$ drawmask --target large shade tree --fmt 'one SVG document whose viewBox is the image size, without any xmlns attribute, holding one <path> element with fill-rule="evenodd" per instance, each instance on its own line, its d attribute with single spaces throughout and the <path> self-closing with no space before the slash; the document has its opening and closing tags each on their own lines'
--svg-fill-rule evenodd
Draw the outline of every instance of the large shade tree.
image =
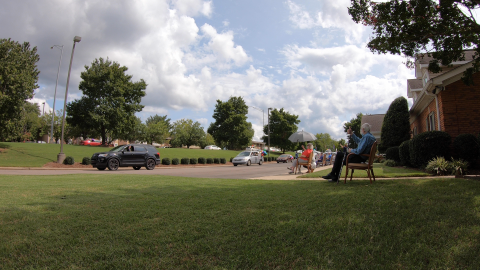
<svg viewBox="0 0 480 270">
<path fill-rule="evenodd" d="M 291 142 L 288 138 L 294 133 L 298 130 L 298 125 L 300 122 L 298 115 L 290 114 L 282 108 L 280 110 L 276 109 L 272 110 L 269 117 L 270 131 L 270 145 L 274 145 L 278 147 L 285 153 L 286 150 L 292 150 L 299 144 Z M 268 135 L 268 125 L 264 126 L 264 133 Z M 263 137 L 264 142 L 268 143 L 268 136 Z"/>
<path fill-rule="evenodd" d="M 254 134 L 251 123 L 247 122 L 248 107 L 242 97 L 231 97 L 228 101 L 217 100 L 213 116 L 215 122 L 211 123 L 207 131 L 221 147 L 226 147 L 229 149 L 240 149 L 250 144 L 252 138 Z"/>
<path fill-rule="evenodd" d="M 386 113 L 384 118 L 381 130 L 381 143 L 378 148 L 380 152 L 385 152 L 389 147 L 399 146 L 403 142 L 410 139 L 410 124 L 409 119 L 408 104 L 407 100 L 403 97 L 398 97 L 390 104 L 389 108 Z"/>
<path fill-rule="evenodd" d="M 85 66 L 85 71 L 81 73 L 81 80 L 79 88 L 83 93 L 83 97 L 79 100 L 74 101 L 67 109 L 69 123 L 72 127 L 79 126 L 83 126 L 83 130 L 101 135 L 102 140 L 102 144 L 106 144 L 108 136 L 111 139 L 129 136 L 136 125 L 137 121 L 135 113 L 141 111 L 144 106 L 140 104 L 141 100 L 145 95 L 145 90 L 147 85 L 143 79 L 136 82 L 132 82 L 132 75 L 126 75 L 128 68 L 108 59 L 99 58 L 94 60 L 90 67 Z"/>
<path fill-rule="evenodd" d="M 426 54 L 433 57 L 428 68 L 432 72 L 437 73 L 441 71 L 440 64 L 446 66 L 457 60 L 464 60 L 464 49 L 472 49 L 476 51 L 476 56 L 471 67 L 464 72 L 463 81 L 468 84 L 473 82 L 472 75 L 480 70 L 480 27 L 474 15 L 480 4 L 480 0 L 412 0 L 408 1 L 394 0 L 382 2 L 367 0 L 352 0 L 352 6 L 347 9 L 354 22 L 373 27 L 373 36 L 367 45 L 371 51 L 381 53 L 401 54 L 408 57 L 407 65 L 412 68 L 414 61 L 411 60 L 418 54 Z"/>
<path fill-rule="evenodd" d="M 170 122 L 172 120 L 166 116 L 168 115 L 160 116 L 156 114 L 156 115 L 149 117 L 146 121 L 145 134 L 145 138 L 148 143 L 151 144 L 154 142 L 159 143 L 163 143 L 168 136 L 173 126 Z"/>
<path fill-rule="evenodd" d="M 174 122 L 173 125 L 171 135 L 172 139 L 169 143 L 174 147 L 180 147 L 184 145 L 188 148 L 193 145 L 199 146 L 205 139 L 206 134 L 203 128 L 199 122 L 188 119 L 181 119 Z"/>
<path fill-rule="evenodd" d="M 34 94 L 34 90 L 39 87 L 37 84 L 39 72 L 37 68 L 37 63 L 40 59 L 36 47 L 31 48 L 28 42 L 21 43 L 8 39 L 0 39 L 0 140 L 21 136 L 22 130 L 16 120 L 21 119 L 26 100 L 32 98 Z"/>
</svg>

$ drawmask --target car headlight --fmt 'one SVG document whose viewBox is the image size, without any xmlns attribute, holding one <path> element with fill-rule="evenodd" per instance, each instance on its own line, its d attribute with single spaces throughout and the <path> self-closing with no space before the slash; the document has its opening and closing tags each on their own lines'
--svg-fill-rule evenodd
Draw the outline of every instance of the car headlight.
<svg viewBox="0 0 480 270">
<path fill-rule="evenodd" d="M 107 154 L 99 154 L 98 157 L 106 157 L 109 155 Z"/>
</svg>

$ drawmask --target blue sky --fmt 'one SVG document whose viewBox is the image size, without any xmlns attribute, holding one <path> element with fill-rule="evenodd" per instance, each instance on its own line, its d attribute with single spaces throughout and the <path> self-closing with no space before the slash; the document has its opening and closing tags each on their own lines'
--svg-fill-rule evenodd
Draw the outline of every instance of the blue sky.
<svg viewBox="0 0 480 270">
<path fill-rule="evenodd" d="M 230 96 L 242 96 L 248 105 L 263 109 L 266 122 L 267 107 L 281 108 L 298 115 L 301 122 L 298 128 L 315 133 L 329 133 L 335 138 L 345 138 L 342 125 L 360 112 L 370 114 L 385 113 L 390 103 L 398 96 L 406 96 L 406 80 L 414 77 L 413 70 L 406 69 L 402 56 L 372 54 L 366 47 L 372 29 L 354 23 L 346 11 L 351 1 L 301 0 L 276 1 L 272 0 L 217 1 L 191 0 L 154 0 L 124 1 L 58 0 L 42 1 L 27 0 L 23 1 L 2 1 L 0 36 L 22 42 L 27 41 L 39 49 L 39 86 L 31 102 L 46 103 L 45 111 L 52 109 L 60 50 L 49 48 L 53 45 L 64 45 L 55 109 L 63 108 L 67 72 L 74 36 L 82 36 L 82 41 L 76 45 L 69 89 L 68 101 L 82 97 L 78 87 L 81 71 L 96 58 L 108 58 L 128 67 L 134 81 L 144 79 L 148 84 L 146 97 L 141 101 L 145 108 L 138 116 L 144 120 L 152 114 L 167 115 L 173 121 L 188 118 L 198 121 L 206 128 L 213 121 L 212 117 L 217 98 L 226 102 Z M 248 118 L 255 130 L 255 140 L 262 136 L 262 111 L 250 108 Z"/>
</svg>

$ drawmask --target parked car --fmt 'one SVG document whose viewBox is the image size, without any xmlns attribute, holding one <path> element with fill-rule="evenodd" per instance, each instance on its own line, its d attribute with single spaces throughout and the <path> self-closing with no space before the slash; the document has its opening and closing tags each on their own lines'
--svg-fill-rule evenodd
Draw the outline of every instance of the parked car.
<svg viewBox="0 0 480 270">
<path fill-rule="evenodd" d="M 215 145 L 209 145 L 207 146 L 203 149 L 212 150 L 221 150 L 221 148 Z"/>
<path fill-rule="evenodd" d="M 133 167 L 133 169 L 138 170 L 142 167 L 146 167 L 147 170 L 153 170 L 156 165 L 160 164 L 160 154 L 156 148 L 152 145 L 134 144 L 129 144 L 116 147 L 107 152 L 94 153 L 91 159 L 91 165 L 99 170 L 105 170 L 106 167 L 110 170 L 116 170 L 120 167 Z"/>
<path fill-rule="evenodd" d="M 244 151 L 238 154 L 232 161 L 233 165 L 236 166 L 240 164 L 245 164 L 249 167 L 252 163 L 262 165 L 263 163 L 263 159 L 262 154 L 260 151 L 254 150 L 256 151 Z"/>
<path fill-rule="evenodd" d="M 277 159 L 277 163 L 284 162 L 282 163 L 292 162 L 293 160 L 293 156 L 289 154 L 284 154 L 280 155 Z"/>
<path fill-rule="evenodd" d="M 95 139 L 87 139 L 82 141 L 81 140 L 81 145 L 83 145 L 98 146 L 102 144 L 101 140 Z"/>
</svg>

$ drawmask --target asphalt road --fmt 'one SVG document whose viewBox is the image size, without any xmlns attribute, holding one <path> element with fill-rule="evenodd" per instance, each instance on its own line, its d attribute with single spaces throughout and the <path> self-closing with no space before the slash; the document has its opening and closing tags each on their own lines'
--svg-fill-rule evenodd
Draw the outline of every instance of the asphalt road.
<svg viewBox="0 0 480 270">
<path fill-rule="evenodd" d="M 36 169 L 32 168 L 28 169 L 0 169 L 0 175 L 55 175 L 78 174 L 105 174 L 109 175 L 114 174 L 151 175 L 163 175 L 189 177 L 202 178 L 244 179 L 249 179 L 267 176 L 288 175 L 287 166 L 291 166 L 292 163 L 282 164 L 270 163 L 261 165 L 253 164 L 250 166 L 240 165 L 238 166 L 228 165 L 200 167 L 178 168 L 164 168 L 158 167 L 153 170 L 147 170 L 143 168 L 140 170 L 134 170 L 131 168 L 121 168 L 116 171 L 110 171 L 107 169 L 103 171 L 100 171 L 96 169 L 70 169 L 66 170 L 50 169 Z"/>
</svg>

